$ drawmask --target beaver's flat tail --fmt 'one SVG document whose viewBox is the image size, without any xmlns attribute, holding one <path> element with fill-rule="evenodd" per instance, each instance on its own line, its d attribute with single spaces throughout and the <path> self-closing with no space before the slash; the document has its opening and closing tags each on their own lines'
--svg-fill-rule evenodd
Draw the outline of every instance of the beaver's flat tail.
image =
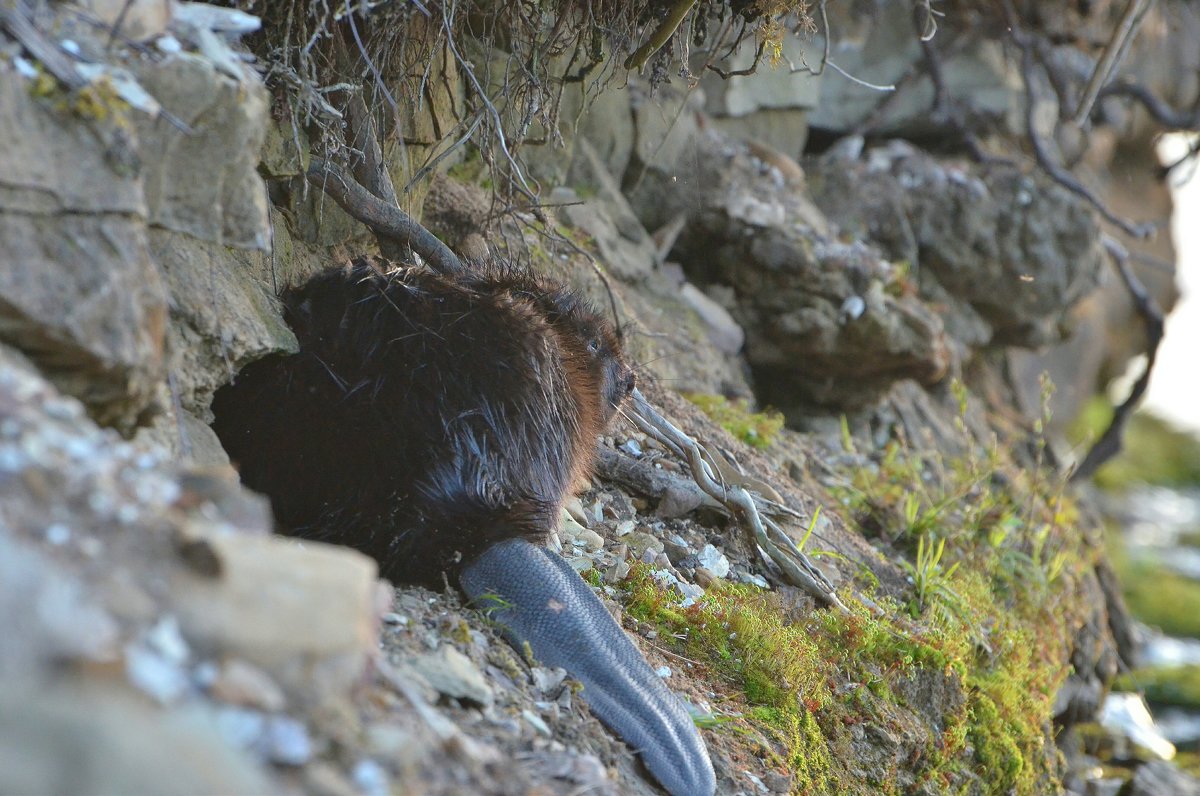
<svg viewBox="0 0 1200 796">
<path fill-rule="evenodd" d="M 594 714 L 639 754 L 652 775 L 672 796 L 711 796 L 715 790 L 715 775 L 703 741 L 684 706 L 655 673 L 590 588 L 560 556 L 524 541 L 512 540 L 493 545 L 461 572 L 461 587 L 479 607 L 493 609 L 491 617 L 518 646 L 527 643 L 540 664 L 564 668 L 584 685 L 583 696 Z"/>
</svg>

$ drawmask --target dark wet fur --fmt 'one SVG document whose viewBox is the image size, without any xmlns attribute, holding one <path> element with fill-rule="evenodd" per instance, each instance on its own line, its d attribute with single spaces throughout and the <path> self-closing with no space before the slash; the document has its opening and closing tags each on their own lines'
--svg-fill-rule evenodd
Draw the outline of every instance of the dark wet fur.
<svg viewBox="0 0 1200 796">
<path fill-rule="evenodd" d="M 234 383 L 218 391 L 213 403 L 215 429 L 246 485 L 269 495 L 281 532 L 354 546 L 379 561 L 382 575 L 396 582 L 441 588 L 444 572 L 455 584 L 461 567 L 493 544 L 511 537 L 543 542 L 573 481 L 589 472 L 598 435 L 633 385 L 611 326 L 571 292 L 501 263 L 477 263 L 468 277 L 448 278 L 415 266 L 384 273 L 371 261 L 359 260 L 349 268 L 330 269 L 284 295 L 285 316 L 301 344 L 299 354 L 267 357 L 244 368 Z"/>
</svg>

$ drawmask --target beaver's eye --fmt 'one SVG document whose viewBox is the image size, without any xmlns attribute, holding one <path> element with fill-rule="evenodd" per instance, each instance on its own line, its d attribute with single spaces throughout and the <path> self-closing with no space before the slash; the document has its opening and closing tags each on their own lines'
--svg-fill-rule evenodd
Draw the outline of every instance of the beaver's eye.
<svg viewBox="0 0 1200 796">
<path fill-rule="evenodd" d="M 594 355 L 598 354 L 600 350 L 600 342 L 596 339 L 590 339 L 587 344 L 587 348 L 588 352 Z"/>
</svg>

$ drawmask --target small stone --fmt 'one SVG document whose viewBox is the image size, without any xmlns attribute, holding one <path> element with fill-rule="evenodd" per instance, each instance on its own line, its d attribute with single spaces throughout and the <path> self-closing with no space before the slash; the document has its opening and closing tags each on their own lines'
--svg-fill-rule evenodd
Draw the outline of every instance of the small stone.
<svg viewBox="0 0 1200 796">
<path fill-rule="evenodd" d="M 748 771 L 744 771 L 743 775 L 752 782 L 755 787 L 755 790 L 760 793 L 767 793 L 768 789 L 762 779 Z"/>
<path fill-rule="evenodd" d="M 270 676 L 257 667 L 238 659 L 226 660 L 218 670 L 210 686 L 210 692 L 213 697 L 225 703 L 258 709 L 268 712 L 281 711 L 286 705 L 286 698 L 282 690 Z"/>
<path fill-rule="evenodd" d="M 740 582 L 754 585 L 762 589 L 766 590 L 770 588 L 769 583 L 762 576 L 755 573 L 741 572 L 737 572 L 735 579 Z"/>
<path fill-rule="evenodd" d="M 637 526 L 636 522 L 632 520 L 626 520 L 619 523 L 615 530 L 616 537 L 623 537 L 629 534 L 635 530 Z"/>
<path fill-rule="evenodd" d="M 351 773 L 354 783 L 365 796 L 388 796 L 390 789 L 388 774 L 382 766 L 373 760 L 365 759 L 356 763 Z"/>
<path fill-rule="evenodd" d="M 396 724 L 377 722 L 367 727 L 366 732 L 367 745 L 372 753 L 385 757 L 390 757 L 402 753 L 407 749 L 418 743 L 412 732 Z"/>
<path fill-rule="evenodd" d="M 180 665 L 167 659 L 156 651 L 140 643 L 127 645 L 125 652 L 125 665 L 126 675 L 131 684 L 163 705 L 169 704 L 179 699 L 189 688 L 189 677 Z"/>
<path fill-rule="evenodd" d="M 169 598 L 185 634 L 199 645 L 228 652 L 261 667 L 289 691 L 307 694 L 315 703 L 349 691 L 359 680 L 378 646 L 378 621 L 376 563 L 354 551 L 313 542 L 302 545 L 280 537 L 212 536 L 209 540 L 222 563 L 220 577 L 209 577 L 185 571 L 172 581 Z"/>
<path fill-rule="evenodd" d="M 667 666 L 661 666 L 655 670 L 655 674 L 660 678 L 665 679 L 670 678 L 673 674 L 671 669 Z"/>
<path fill-rule="evenodd" d="M 676 586 L 685 599 L 680 603 L 682 607 L 689 607 L 697 602 L 700 598 L 704 596 L 704 590 L 699 586 L 681 581 L 677 581 Z"/>
<path fill-rule="evenodd" d="M 336 767 L 330 763 L 323 761 L 315 761 L 304 767 L 302 774 L 304 781 L 304 792 L 313 796 L 362 796 L 359 789 Z"/>
<path fill-rule="evenodd" d="M 392 626 L 407 627 L 411 620 L 406 616 L 393 612 L 388 612 L 382 615 L 382 620 L 384 623 Z"/>
<path fill-rule="evenodd" d="M 619 446 L 621 450 L 636 458 L 640 458 L 643 454 L 641 447 L 637 441 L 633 439 L 628 439 Z"/>
<path fill-rule="evenodd" d="M 543 694 L 548 694 L 559 689 L 567 675 L 566 671 L 560 667 L 551 668 L 536 666 L 531 669 L 531 675 L 533 679 L 535 687 Z"/>
<path fill-rule="evenodd" d="M 527 708 L 521 711 L 522 717 L 534 728 L 536 732 L 544 737 L 548 738 L 552 736 L 551 730 L 541 718 Z"/>
<path fill-rule="evenodd" d="M 146 642 L 148 646 L 168 661 L 177 665 L 185 663 L 190 655 L 189 647 L 181 635 L 178 622 L 173 616 L 167 615 L 154 625 L 146 636 Z"/>
<path fill-rule="evenodd" d="M 571 518 L 584 527 L 589 527 L 589 521 L 583 506 L 580 500 L 576 495 L 564 502 L 563 508 Z"/>
<path fill-rule="evenodd" d="M 584 555 L 566 556 L 567 563 L 578 573 L 582 573 L 594 568 L 596 563 L 589 557 Z"/>
<path fill-rule="evenodd" d="M 559 533 L 560 537 L 565 544 L 576 542 L 588 529 L 585 525 L 581 524 L 568 514 L 564 514 L 561 519 Z"/>
<path fill-rule="evenodd" d="M 641 561 L 645 553 L 650 552 L 655 556 L 664 551 L 664 544 L 662 540 L 652 534 L 644 532 L 635 532 L 627 535 L 624 541 L 636 557 Z M 652 557 L 649 561 L 653 561 Z"/>
<path fill-rule="evenodd" d="M 494 695 L 490 686 L 472 661 L 452 646 L 447 644 L 443 644 L 436 652 L 420 656 L 412 662 L 412 667 L 420 674 L 439 692 L 449 697 L 473 702 L 489 708 L 494 702 Z"/>
<path fill-rule="evenodd" d="M 768 789 L 772 792 L 786 794 L 792 792 L 793 784 L 793 777 L 773 770 L 767 772 L 763 778 L 763 782 Z"/>
<path fill-rule="evenodd" d="M 612 793 L 612 784 L 608 776 L 608 770 L 596 756 L 588 754 L 578 754 L 572 751 L 548 751 L 537 755 L 539 766 L 555 779 L 573 783 L 576 787 L 569 789 L 571 793 L 607 794 Z"/>
<path fill-rule="evenodd" d="M 680 562 L 687 558 L 691 553 L 691 549 L 681 537 L 676 535 L 664 542 L 664 551 L 673 565 L 678 566 Z"/>
<path fill-rule="evenodd" d="M 659 569 L 652 572 L 652 577 L 662 586 L 667 587 L 679 584 L 680 581 L 676 575 L 670 571 L 665 569 Z"/>
<path fill-rule="evenodd" d="M 628 576 L 630 570 L 630 566 L 628 562 L 622 558 L 619 558 L 605 573 L 604 579 L 606 583 L 612 585 L 620 582 Z"/>
<path fill-rule="evenodd" d="M 586 529 L 580 535 L 579 539 L 588 550 L 592 552 L 596 552 L 602 549 L 604 545 L 604 540 L 602 536 L 594 531 Z"/>
<path fill-rule="evenodd" d="M 303 723 L 288 716 L 270 716 L 265 725 L 265 731 L 261 740 L 261 747 L 264 757 L 273 763 L 281 765 L 298 766 L 303 765 L 311 759 L 313 751 L 312 743 L 307 730 Z"/>
<path fill-rule="evenodd" d="M 71 530 L 66 526 L 58 522 L 47 527 L 44 532 L 46 540 L 49 544 L 56 546 L 61 546 L 66 544 L 71 538 Z"/>
<path fill-rule="evenodd" d="M 730 563 L 727 557 L 719 550 L 711 544 L 706 544 L 697 557 L 701 566 L 709 570 L 716 578 L 723 578 L 727 576 L 730 570 Z"/>
<path fill-rule="evenodd" d="M 1110 736 L 1126 741 L 1140 759 L 1147 760 L 1159 759 L 1170 760 L 1175 757 L 1176 747 L 1165 738 L 1150 713 L 1143 697 L 1136 693 L 1111 692 L 1107 697 L 1101 709 L 1098 722 Z"/>
</svg>

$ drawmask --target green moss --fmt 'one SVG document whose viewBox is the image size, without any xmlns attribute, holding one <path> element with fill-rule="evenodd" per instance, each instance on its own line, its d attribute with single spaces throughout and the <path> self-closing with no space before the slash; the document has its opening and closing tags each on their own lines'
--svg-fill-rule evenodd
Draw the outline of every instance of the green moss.
<svg viewBox="0 0 1200 796">
<path fill-rule="evenodd" d="M 945 717 L 949 738 L 928 751 L 931 762 L 926 776 L 945 776 L 968 771 L 991 792 L 1029 794 L 1054 790 L 1060 761 L 1051 739 L 1053 697 L 1068 673 L 1069 639 L 1074 615 L 1081 609 L 1068 601 L 1074 580 L 1090 566 L 1079 551 L 1078 511 L 1063 493 L 1063 481 L 1027 464 L 1012 461 L 1008 449 L 994 441 L 982 447 L 969 434 L 965 421 L 969 396 L 961 384 L 951 387 L 961 412 L 957 425 L 965 455 L 950 458 L 935 449 L 914 450 L 903 437 L 893 440 L 866 465 L 851 474 L 850 484 L 837 493 L 866 533 L 893 540 L 909 559 L 902 562 L 914 590 L 907 607 L 960 678 L 965 695 L 962 712 Z M 1043 383 L 1044 400 L 1052 394 L 1052 386 Z M 847 429 L 847 450 L 856 453 Z"/>
<path fill-rule="evenodd" d="M 772 740 L 770 756 L 793 772 L 797 791 L 818 793 L 849 788 L 849 792 L 896 792 L 894 783 L 857 781 L 847 765 L 851 726 L 896 723 L 928 738 L 926 748 L 908 764 L 941 793 L 968 776 L 996 785 L 995 793 L 1042 793 L 1056 759 L 1046 751 L 1052 696 L 1067 670 L 1054 639 L 1027 633 L 1022 623 L 994 618 L 996 595 L 985 578 L 974 575 L 955 576 L 954 587 L 962 593 L 976 628 L 993 622 L 986 643 L 977 639 L 951 614 L 922 625 L 896 622 L 902 607 L 880 597 L 881 617 L 846 593 L 849 615 L 817 610 L 804 624 L 784 621 L 777 595 L 744 586 L 718 583 L 698 603 L 685 609 L 653 580 L 648 571 L 637 567 L 627 582 L 629 615 L 658 626 L 660 638 L 679 640 L 680 653 L 709 667 L 739 691 L 749 708 L 739 720 Z M 961 695 L 947 698 L 949 713 L 935 718 L 912 713 L 927 705 L 909 706 L 900 695 L 906 683 L 923 683 Z"/>
<path fill-rule="evenodd" d="M 710 730 L 766 739 L 762 754 L 793 772 L 796 793 L 898 793 L 904 792 L 1038 794 L 1059 789 L 1062 762 L 1053 743 L 1052 701 L 1069 670 L 1070 636 L 1084 614 L 1075 600 L 1077 580 L 1089 573 L 1092 562 L 1080 553 L 1077 510 L 1062 493 L 1062 481 L 1008 459 L 1008 448 L 967 444 L 964 457 L 917 453 L 900 439 L 846 478 L 852 484 L 838 495 L 867 533 L 888 538 L 908 557 L 913 586 L 909 595 L 871 595 L 870 609 L 848 583 L 840 593 L 849 613 L 819 610 L 788 614 L 778 594 L 722 582 L 713 586 L 699 602 L 686 608 L 644 569 L 636 568 L 626 583 L 629 615 L 656 626 L 659 638 L 687 658 L 711 669 L 730 689 L 735 719 Z M 879 732 L 894 746 L 890 760 L 865 763 L 861 752 Z M 873 587 L 861 580 L 856 587 L 870 593 Z"/>
<path fill-rule="evenodd" d="M 1182 770 L 1196 777 L 1200 777 L 1200 752 L 1183 751 L 1179 751 L 1174 759 L 1174 763 Z"/>
<path fill-rule="evenodd" d="M 38 74 L 29 84 L 30 96 L 50 102 L 57 111 L 71 114 L 92 122 L 105 123 L 128 130 L 133 128 L 128 113 L 131 107 L 119 95 L 111 81 L 106 76 L 74 90 L 69 90 L 48 73 L 40 65 L 36 66 Z"/>
<path fill-rule="evenodd" d="M 1170 422 L 1142 410 L 1132 417 L 1124 433 L 1122 452 L 1104 465 L 1095 475 L 1096 483 L 1107 490 L 1119 491 L 1137 483 L 1177 487 L 1200 485 L 1200 438 L 1174 427 Z M 1108 401 L 1102 398 L 1094 398 L 1085 408 L 1068 433 L 1069 438 L 1079 444 L 1086 444 L 1097 438 L 1109 424 L 1113 410 Z"/>
<path fill-rule="evenodd" d="M 1052 768 L 1056 761 L 1050 737 L 1050 720 L 1054 694 L 1068 673 L 1065 661 L 1042 646 L 1049 640 L 1033 637 L 1023 625 L 1009 627 L 998 639 L 1003 648 L 992 662 L 980 662 L 968 675 L 970 714 L 967 737 L 973 747 L 980 777 L 1002 793 L 1036 794 L 1046 792 L 1046 780 L 1054 775 Z"/>
<path fill-rule="evenodd" d="M 750 411 L 748 401 L 741 399 L 731 402 L 723 396 L 699 393 L 684 393 L 684 396 L 729 433 L 746 443 L 757 448 L 766 448 L 784 425 L 783 415 L 772 410 L 759 413 Z"/>
<path fill-rule="evenodd" d="M 1144 691 L 1146 698 L 1153 702 L 1180 706 L 1195 709 L 1200 707 L 1200 666 L 1170 666 L 1136 670 L 1129 674 L 1121 675 L 1113 685 L 1114 689 L 1132 691 Z"/>
<path fill-rule="evenodd" d="M 661 628 L 661 637 L 678 639 L 685 655 L 712 668 L 724 681 L 739 689 L 749 708 L 740 721 L 767 734 L 777 747 L 767 751 L 778 763 L 788 766 L 798 791 L 824 792 L 830 787 L 830 745 L 813 713 L 828 708 L 834 699 L 825 678 L 825 668 L 816 643 L 803 627 L 785 622 L 775 596 L 752 587 L 723 583 L 717 584 L 697 603 L 684 609 L 673 595 L 659 586 L 645 567 L 635 567 L 625 585 L 629 592 L 627 608 L 630 615 Z"/>
</svg>

